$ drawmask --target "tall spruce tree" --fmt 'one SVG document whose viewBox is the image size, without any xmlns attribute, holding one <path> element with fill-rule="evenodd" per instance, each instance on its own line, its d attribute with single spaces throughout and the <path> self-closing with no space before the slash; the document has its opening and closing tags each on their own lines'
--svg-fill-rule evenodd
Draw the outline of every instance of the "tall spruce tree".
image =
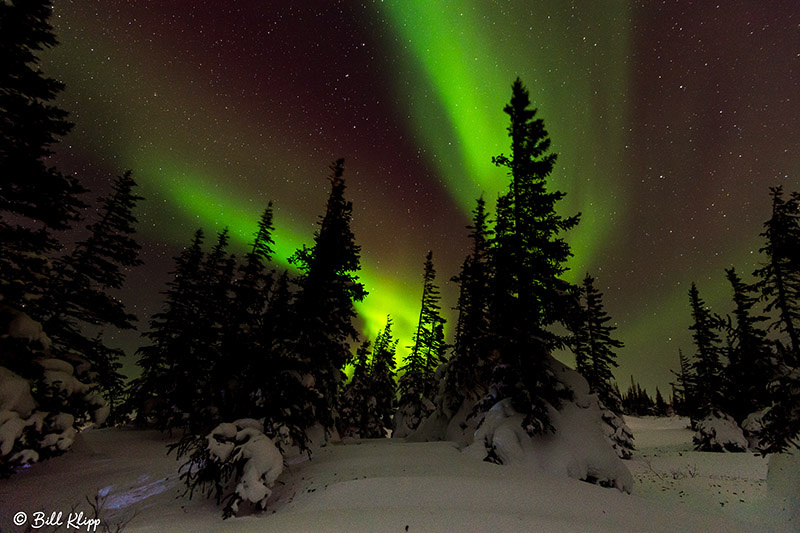
<svg viewBox="0 0 800 533">
<path fill-rule="evenodd" d="M 777 314 L 777 319 L 770 325 L 770 329 L 778 331 L 782 336 L 776 343 L 776 375 L 769 388 L 773 403 L 763 418 L 764 428 L 760 435 L 762 453 L 774 453 L 784 451 L 791 446 L 800 447 L 800 194 L 793 192 L 788 199 L 784 198 L 782 187 L 770 188 L 772 199 L 772 216 L 764 225 L 765 231 L 761 234 L 767 241 L 760 251 L 766 255 L 767 263 L 753 274 L 759 278 L 757 285 L 761 292 L 763 300 L 767 303 L 765 311 Z"/>
<path fill-rule="evenodd" d="M 272 202 L 270 202 L 262 213 L 252 242 L 242 264 L 238 266 L 238 274 L 231 287 L 233 295 L 232 312 L 227 329 L 223 334 L 221 351 L 228 362 L 227 383 L 223 384 L 221 411 L 223 419 L 231 420 L 245 416 L 254 418 L 252 397 L 262 384 L 263 377 L 261 371 L 270 354 L 265 342 L 265 318 L 273 280 L 273 271 L 268 268 L 273 254 Z"/>
<path fill-rule="evenodd" d="M 759 325 L 767 321 L 767 317 L 754 313 L 754 307 L 758 300 L 757 296 L 753 295 L 753 287 L 743 282 L 734 268 L 726 269 L 727 278 L 731 284 L 733 291 L 735 325 L 731 328 L 732 337 L 728 351 L 728 363 L 725 369 L 725 388 L 726 412 L 741 424 L 748 415 L 770 405 L 769 384 L 774 376 L 775 370 L 772 361 L 773 355 L 766 331 Z"/>
<path fill-rule="evenodd" d="M 709 415 L 721 412 L 724 402 L 722 394 L 723 374 L 723 367 L 721 357 L 720 339 L 717 332 L 720 323 L 719 319 L 712 314 L 700 297 L 696 284 L 692 283 L 689 293 L 693 323 L 690 328 L 696 349 L 693 365 L 695 380 L 695 397 L 697 410 L 689 415 L 695 423 Z"/>
<path fill-rule="evenodd" d="M 491 281 L 492 277 L 489 244 L 492 236 L 488 223 L 488 216 L 483 198 L 479 198 L 473 213 L 473 220 L 471 225 L 467 227 L 472 245 L 470 255 L 465 259 L 460 273 L 451 279 L 461 287 L 457 305 L 458 317 L 455 330 L 455 339 L 452 356 L 449 361 L 446 376 L 445 407 L 449 413 L 458 410 L 465 398 L 474 403 L 487 393 L 491 382 L 492 361 L 491 350 L 492 340 L 490 307 L 491 297 Z"/>
<path fill-rule="evenodd" d="M 55 168 L 47 166 L 47 159 L 52 153 L 52 146 L 73 127 L 64 111 L 53 103 L 64 84 L 45 76 L 39 68 L 38 52 L 58 44 L 48 19 L 52 12 L 50 2 L 39 0 L 0 2 L 0 116 L 0 174 L 2 181 L 0 188 L 0 293 L 5 304 L 25 311 L 36 319 L 41 319 L 43 311 L 51 308 L 53 298 L 46 293 L 50 275 L 48 257 L 61 247 L 51 232 L 70 228 L 79 218 L 79 209 L 85 206 L 78 196 L 85 191 L 74 177 L 64 175 Z"/>
<path fill-rule="evenodd" d="M 690 360 L 683 353 L 679 348 L 679 372 L 671 371 L 676 377 L 676 381 L 672 383 L 674 392 L 674 406 L 676 413 L 682 416 L 693 416 L 698 410 L 697 400 L 695 394 L 696 388 L 694 371 Z"/>
<path fill-rule="evenodd" d="M 587 379 L 591 392 L 596 393 L 602 405 L 617 415 L 622 414 L 621 398 L 615 395 L 613 386 L 614 378 L 611 368 L 617 367 L 615 350 L 623 347 L 623 343 L 610 336 L 616 327 L 609 325 L 610 318 L 605 311 L 602 300 L 602 294 L 594 286 L 594 278 L 587 274 L 584 279 L 581 291 L 584 301 L 581 316 L 575 337 L 576 370 Z"/>
<path fill-rule="evenodd" d="M 187 247 L 176 257 L 172 280 L 168 283 L 163 311 L 152 315 L 149 331 L 142 335 L 152 343 L 138 349 L 138 364 L 142 369 L 142 375 L 131 383 L 129 395 L 130 409 L 136 412 L 137 420 L 141 423 L 148 423 L 162 429 L 168 429 L 185 425 L 184 413 L 189 413 L 199 395 L 197 373 L 204 370 L 198 363 L 198 350 L 195 333 L 202 300 L 201 282 L 198 274 L 204 259 L 202 247 L 204 236 L 203 231 L 199 229 L 195 232 L 191 245 Z"/>
<path fill-rule="evenodd" d="M 136 219 L 133 211 L 142 197 L 135 193 L 136 184 L 129 171 L 114 179 L 110 196 L 100 199 L 99 218 L 87 226 L 89 237 L 77 243 L 71 252 L 56 261 L 56 275 L 51 286 L 54 303 L 43 320 L 45 329 L 57 345 L 67 351 L 72 349 L 84 354 L 92 365 L 105 396 L 114 411 L 121 398 L 124 380 L 119 371 L 121 351 L 106 346 L 102 338 L 103 328 L 132 329 L 136 317 L 126 311 L 123 302 L 108 292 L 122 288 L 127 270 L 141 264 L 139 257 L 140 246 L 134 238 Z M 92 325 L 101 328 L 93 334 L 89 333 Z"/>
<path fill-rule="evenodd" d="M 410 353 L 406 358 L 405 363 L 399 370 L 401 374 L 398 383 L 399 401 L 394 425 L 396 436 L 403 437 L 417 428 L 419 424 L 434 408 L 433 400 L 438 387 L 435 378 L 435 371 L 444 361 L 444 337 L 443 328 L 445 321 L 441 316 L 439 303 L 440 297 L 439 289 L 435 283 L 435 273 L 432 251 L 428 251 L 424 265 L 423 284 L 419 318 Z"/>
<path fill-rule="evenodd" d="M 770 325 L 770 329 L 776 330 L 785 335 L 788 341 L 784 344 L 791 359 L 790 363 L 797 365 L 800 346 L 800 261 L 798 249 L 800 245 L 800 198 L 796 193 L 785 199 L 782 187 L 774 187 L 770 189 L 772 198 L 772 216 L 764 225 L 763 235 L 767 243 L 759 250 L 766 255 L 767 261 L 762 268 L 755 271 L 754 275 L 760 279 L 756 286 L 761 292 L 763 300 L 767 303 L 765 312 L 777 312 L 777 319 Z"/>
<path fill-rule="evenodd" d="M 309 408 L 313 411 L 312 418 L 327 428 L 333 428 L 337 414 L 339 389 L 343 374 L 342 370 L 349 359 L 350 342 L 359 339 L 353 323 L 355 316 L 354 303 L 362 300 L 367 294 L 357 276 L 360 266 L 360 250 L 350 227 L 352 216 L 352 203 L 344 198 L 345 185 L 343 159 L 339 159 L 331 167 L 331 190 L 328 200 L 325 215 L 321 218 L 313 247 L 298 250 L 290 260 L 302 273 L 298 280 L 299 290 L 295 303 L 296 331 L 292 349 L 305 374 L 311 377 L 316 393 L 310 392 L 307 402 Z"/>
<path fill-rule="evenodd" d="M 546 363 L 550 350 L 560 344 L 560 339 L 547 328 L 555 322 L 568 323 L 575 300 L 565 296 L 573 287 L 559 279 L 566 269 L 565 262 L 571 254 L 569 246 L 560 234 L 578 224 L 578 216 L 563 218 L 555 212 L 555 204 L 564 197 L 564 192 L 547 190 L 547 180 L 553 169 L 557 154 L 549 153 L 550 140 L 542 120 L 535 118 L 536 110 L 530 108 L 529 93 L 518 78 L 513 84 L 511 102 L 503 109 L 510 117 L 511 154 L 492 158 L 496 165 L 507 169 L 511 180 L 509 191 L 498 200 L 495 236 L 493 244 L 494 276 L 493 328 L 497 337 L 499 355 L 493 397 L 497 399 L 509 397 L 516 410 L 526 416 L 522 424 L 530 435 L 551 431 L 547 403 L 559 405 L 561 398 L 556 382 Z"/>
</svg>

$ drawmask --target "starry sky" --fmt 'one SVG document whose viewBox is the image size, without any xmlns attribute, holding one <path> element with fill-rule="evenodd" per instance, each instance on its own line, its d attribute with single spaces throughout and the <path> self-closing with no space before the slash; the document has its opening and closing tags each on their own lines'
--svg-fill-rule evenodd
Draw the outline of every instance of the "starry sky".
<svg viewBox="0 0 800 533">
<path fill-rule="evenodd" d="M 41 55 L 43 71 L 68 85 L 58 101 L 77 125 L 59 146 L 54 161 L 62 171 L 79 175 L 94 197 L 108 192 L 109 178 L 131 168 L 145 198 L 137 213 L 145 266 L 132 270 L 122 297 L 144 324 L 158 310 L 172 260 L 200 226 L 210 235 L 230 226 L 235 252 L 242 253 L 268 200 L 275 203 L 276 261 L 281 269 L 295 249 L 311 242 L 329 191 L 328 164 L 344 156 L 348 196 L 354 203 L 353 230 L 362 249 L 361 278 L 370 294 L 358 308 L 365 333 L 372 338 L 391 313 L 403 353 L 419 311 L 423 260 L 432 249 L 445 309 L 452 323 L 458 288 L 451 282 L 468 250 L 467 226 L 476 199 L 482 195 L 491 207 L 508 180 L 490 157 L 509 150 L 503 106 L 518 75 L 527 86 L 559 156 L 550 185 L 567 193 L 558 210 L 563 216 L 582 212 L 581 225 L 567 235 L 574 252 L 567 278 L 575 283 L 591 272 L 625 346 L 618 354 L 617 377 L 624 389 L 633 374 L 648 390 L 667 389 L 680 349 L 692 353 L 687 289 L 693 280 L 714 312 L 730 312 L 730 293 L 723 269 L 734 265 L 747 279 L 759 262 L 760 228 L 769 215 L 768 186 L 800 190 L 800 86 L 800 10 L 793 0 L 748 2 L 438 1 L 349 2 L 90 0 L 56 0 L 52 20 L 61 45 Z M 116 336 L 130 354 L 140 342 L 135 333 Z"/>
</svg>

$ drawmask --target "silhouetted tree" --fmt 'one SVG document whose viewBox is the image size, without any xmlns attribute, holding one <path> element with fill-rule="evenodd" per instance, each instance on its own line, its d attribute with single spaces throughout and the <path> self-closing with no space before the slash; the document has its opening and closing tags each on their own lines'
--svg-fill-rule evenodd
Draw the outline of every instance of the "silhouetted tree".
<svg viewBox="0 0 800 533">
<path fill-rule="evenodd" d="M 432 259 L 432 252 L 428 251 L 424 265 L 423 286 L 419 319 L 413 338 L 413 344 L 404 365 L 399 369 L 401 373 L 398 384 L 399 400 L 394 425 L 396 436 L 405 436 L 416 428 L 419 424 L 434 408 L 433 399 L 437 390 L 435 378 L 435 372 L 439 365 L 444 362 L 444 335 L 443 330 L 444 320 L 441 316 L 439 303 L 440 297 L 439 290 L 435 283 L 435 271 Z"/>
<path fill-rule="evenodd" d="M 574 349 L 576 358 L 576 370 L 586 378 L 590 386 L 590 390 L 597 394 L 602 405 L 618 415 L 622 413 L 621 399 L 615 395 L 612 385 L 614 378 L 611 368 L 617 367 L 615 349 L 623 348 L 623 343 L 611 337 L 611 333 L 617 328 L 607 324 L 611 320 L 605 311 L 602 300 L 602 294 L 594 286 L 594 278 L 587 274 L 583 282 L 583 286 L 581 290 L 585 302 L 582 308 L 575 337 Z"/>
<path fill-rule="evenodd" d="M 794 191 L 788 200 L 784 198 L 782 187 L 770 188 L 772 199 L 772 216 L 764 225 L 765 229 L 761 235 L 766 239 L 766 244 L 759 250 L 767 256 L 767 263 L 753 274 L 760 279 L 757 285 L 761 292 L 763 300 L 767 303 L 765 311 L 777 313 L 777 318 L 769 327 L 785 336 L 776 342 L 776 375 L 769 388 L 773 404 L 765 413 L 763 419 L 764 426 L 760 436 L 762 453 L 774 453 L 783 451 L 792 445 L 800 448 L 800 195 Z"/>
<path fill-rule="evenodd" d="M 566 269 L 565 262 L 572 253 L 560 233 L 575 227 L 579 217 L 563 218 L 556 213 L 554 204 L 564 197 L 564 192 L 547 192 L 546 181 L 554 166 L 556 155 L 549 152 L 550 141 L 542 120 L 535 118 L 536 110 L 530 108 L 529 93 L 518 78 L 513 84 L 511 102 L 503 109 L 510 117 L 511 154 L 492 158 L 496 165 L 506 168 L 511 179 L 509 191 L 498 200 L 497 217 L 493 247 L 495 273 L 493 326 L 498 340 L 499 355 L 493 395 L 496 399 L 510 397 L 516 410 L 525 416 L 523 426 L 530 435 L 552 430 L 546 404 L 558 405 L 561 398 L 554 378 L 546 364 L 549 350 L 560 343 L 559 338 L 547 329 L 553 322 L 568 322 L 574 299 L 564 296 L 573 288 L 559 279 Z"/>
<path fill-rule="evenodd" d="M 85 206 L 78 196 L 85 191 L 74 177 L 63 175 L 58 169 L 47 166 L 47 158 L 53 153 L 51 147 L 73 127 L 67 119 L 68 113 L 53 103 L 64 88 L 63 84 L 44 75 L 39 67 L 38 52 L 58 44 L 48 20 L 52 12 L 50 2 L 39 0 L 0 3 L 0 55 L 3 59 L 0 71 L 0 173 L 2 181 L 0 188 L 0 290 L 4 304 L 20 309 L 40 321 L 44 310 L 48 310 L 53 302 L 46 289 L 51 275 L 48 257 L 61 248 L 52 231 L 68 229 L 79 219 L 80 208 Z"/>
<path fill-rule="evenodd" d="M 762 409 L 770 404 L 768 386 L 774 375 L 775 370 L 772 362 L 773 352 L 766 331 L 759 325 L 767 321 L 767 317 L 755 314 L 753 309 L 758 299 L 753 293 L 753 288 L 742 281 L 733 268 L 725 270 L 727 277 L 732 286 L 735 308 L 733 312 L 736 322 L 731 328 L 730 346 L 727 352 L 728 364 L 724 370 L 726 410 L 739 424 L 750 414 Z"/>
<path fill-rule="evenodd" d="M 361 301 L 367 293 L 357 277 L 360 266 L 360 251 L 350 227 L 352 216 L 352 203 L 344 198 L 343 158 L 331 165 L 331 190 L 326 209 L 314 238 L 314 247 L 298 250 L 290 261 L 302 272 L 298 281 L 299 289 L 295 303 L 296 332 L 292 349 L 304 372 L 311 377 L 315 391 L 309 394 L 308 401 L 313 411 L 313 419 L 327 428 L 333 428 L 337 414 L 339 389 L 343 374 L 342 370 L 350 357 L 350 342 L 359 339 L 353 323 L 355 317 L 354 302 Z"/>
<path fill-rule="evenodd" d="M 490 310 L 492 277 L 489 246 L 492 236 L 488 223 L 484 200 L 480 197 L 473 212 L 472 225 L 468 226 L 472 247 L 470 255 L 465 259 L 460 273 L 451 280 L 459 284 L 460 290 L 457 307 L 458 315 L 452 356 L 449 361 L 445 379 L 445 407 L 451 414 L 459 409 L 465 398 L 474 403 L 486 394 L 491 383 L 492 359 L 491 351 L 492 343 L 491 318 Z"/>
<path fill-rule="evenodd" d="M 199 273 L 204 257 L 202 246 L 204 235 L 199 228 L 195 233 L 191 245 L 183 250 L 175 259 L 173 278 L 167 285 L 163 311 L 152 315 L 149 331 L 143 334 L 152 344 L 138 348 L 138 364 L 142 369 L 141 377 L 132 382 L 130 390 L 130 408 L 137 412 L 137 420 L 164 429 L 183 426 L 186 422 L 184 414 L 190 411 L 201 392 L 198 388 L 201 377 L 195 374 L 207 370 L 200 367 L 198 349 L 195 333 L 202 300 L 201 283 Z"/>
<path fill-rule="evenodd" d="M 693 366 L 695 377 L 695 395 L 697 411 L 690 415 L 694 421 L 698 421 L 712 413 L 719 412 L 722 408 L 724 401 L 722 396 L 723 368 L 720 358 L 720 339 L 717 332 L 720 323 L 718 318 L 713 315 L 700 297 L 696 284 L 692 283 L 689 293 L 693 323 L 690 328 L 696 349 Z"/>
</svg>

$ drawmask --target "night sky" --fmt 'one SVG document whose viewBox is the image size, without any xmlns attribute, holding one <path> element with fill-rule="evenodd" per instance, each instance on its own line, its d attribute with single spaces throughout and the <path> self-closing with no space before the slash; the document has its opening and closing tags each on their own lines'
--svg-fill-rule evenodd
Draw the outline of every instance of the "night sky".
<svg viewBox="0 0 800 533">
<path fill-rule="evenodd" d="M 68 84 L 59 101 L 77 125 L 59 146 L 55 162 L 63 172 L 77 173 L 95 196 L 107 192 L 109 178 L 131 168 L 146 199 L 137 212 L 145 265 L 132 271 L 123 297 L 144 324 L 158 309 L 172 259 L 201 226 L 209 236 L 229 225 L 241 254 L 267 201 L 275 202 L 276 259 L 280 266 L 302 243 L 310 244 L 329 191 L 328 164 L 344 156 L 348 196 L 354 203 L 353 230 L 362 249 L 361 278 L 370 294 L 359 309 L 371 338 L 390 312 L 404 353 L 420 308 L 422 266 L 427 250 L 432 250 L 446 310 L 456 305 L 457 287 L 451 282 L 468 250 L 466 226 L 476 199 L 482 194 L 491 207 L 509 179 L 491 163 L 491 156 L 509 151 L 504 108 L 517 75 L 526 83 L 559 155 L 550 186 L 568 193 L 558 210 L 564 217 L 582 211 L 582 223 L 567 236 L 574 253 L 567 279 L 576 282 L 592 272 L 625 347 L 618 354 L 617 378 L 624 389 L 632 373 L 652 393 L 656 384 L 665 392 L 680 349 L 692 354 L 687 290 L 693 280 L 714 312 L 730 312 L 730 291 L 722 269 L 734 265 L 747 279 L 759 262 L 760 228 L 769 215 L 768 186 L 800 190 L 800 9 L 794 0 L 746 2 L 527 2 L 360 2 L 56 0 L 52 22 L 62 45 L 41 55 L 44 72 Z M 131 353 L 139 341 L 134 334 L 117 339 Z"/>
</svg>

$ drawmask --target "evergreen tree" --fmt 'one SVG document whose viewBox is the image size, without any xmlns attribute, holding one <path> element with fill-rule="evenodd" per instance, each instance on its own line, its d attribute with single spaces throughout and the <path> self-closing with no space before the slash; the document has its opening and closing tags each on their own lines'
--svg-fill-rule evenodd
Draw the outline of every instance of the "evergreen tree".
<svg viewBox="0 0 800 533">
<path fill-rule="evenodd" d="M 365 339 L 358 349 L 353 362 L 354 368 L 352 378 L 343 388 L 339 421 L 339 433 L 341 437 L 361 437 L 366 438 L 370 417 L 369 391 L 370 369 L 371 340 Z"/>
<path fill-rule="evenodd" d="M 51 147 L 72 128 L 66 112 L 52 103 L 64 87 L 60 82 L 44 76 L 38 65 L 38 52 L 58 44 L 48 20 L 52 12 L 49 1 L 32 0 L 23 2 L 0 3 L 0 110 L 0 174 L 3 182 L 0 188 L 0 293 L 5 304 L 25 311 L 36 319 L 41 319 L 41 311 L 51 308 L 52 298 L 45 294 L 50 274 L 47 256 L 61 248 L 51 231 L 67 229 L 79 218 L 79 209 L 85 206 L 78 197 L 84 190 L 75 179 L 47 166 L 47 158 L 53 153 Z"/>
<path fill-rule="evenodd" d="M 766 244 L 759 250 L 767 256 L 767 263 L 761 268 L 755 271 L 754 275 L 760 279 L 757 286 L 767 304 L 765 312 L 777 311 L 778 319 L 770 325 L 770 329 L 776 329 L 788 337 L 788 341 L 785 345 L 790 356 L 790 364 L 796 366 L 798 362 L 798 350 L 800 350 L 800 259 L 797 251 L 800 246 L 800 198 L 796 193 L 791 195 L 789 199 L 784 199 L 782 187 L 770 188 L 772 199 L 772 217 L 764 224 L 765 230 L 761 235 L 766 239 Z"/>
<path fill-rule="evenodd" d="M 739 424 L 750 414 L 770 405 L 768 386 L 774 374 L 772 359 L 773 355 L 766 331 L 759 326 L 766 321 L 767 317 L 754 314 L 753 308 L 758 298 L 752 295 L 753 288 L 742 281 L 733 267 L 725 271 L 733 290 L 734 314 L 737 324 L 731 328 L 732 337 L 728 353 L 728 364 L 725 370 L 725 396 L 727 404 L 727 411 Z"/>
<path fill-rule="evenodd" d="M 655 408 L 655 412 L 656 416 L 668 416 L 668 406 L 663 397 L 658 387 L 656 387 Z"/>
<path fill-rule="evenodd" d="M 614 377 L 610 367 L 617 367 L 615 349 L 622 348 L 623 343 L 611 337 L 611 333 L 617 328 L 606 324 L 611 320 L 605 311 L 602 301 L 602 294 L 594 286 L 594 279 L 588 273 L 583 282 L 582 293 L 585 302 L 580 319 L 574 348 L 576 357 L 576 370 L 586 378 L 590 386 L 590 390 L 595 393 L 602 404 L 617 415 L 622 413 L 621 399 L 615 395 L 612 385 Z"/>
<path fill-rule="evenodd" d="M 413 337 L 411 351 L 400 370 L 401 374 L 398 384 L 400 396 L 394 426 L 396 435 L 402 437 L 416 429 L 419 424 L 434 408 L 433 400 L 438 388 L 435 379 L 435 371 L 444 361 L 444 332 L 443 328 L 445 321 L 441 316 L 439 303 L 440 297 L 439 290 L 435 283 L 435 271 L 430 250 L 424 263 L 423 288 L 418 325 Z"/>
<path fill-rule="evenodd" d="M 452 356 L 449 362 L 445 379 L 446 383 L 446 409 L 451 412 L 457 410 L 465 399 L 475 402 L 488 392 L 491 381 L 492 360 L 491 351 L 492 340 L 490 306 L 491 296 L 491 269 L 489 245 L 492 235 L 487 219 L 484 200 L 480 197 L 473 212 L 473 224 L 469 226 L 472 249 L 470 255 L 465 259 L 460 274 L 452 279 L 460 285 L 460 291 L 457 307 L 458 315 Z"/>
<path fill-rule="evenodd" d="M 376 339 L 369 382 L 371 391 L 369 402 L 370 406 L 374 405 L 375 420 L 367 429 L 365 436 L 373 438 L 384 437 L 392 427 L 396 396 L 395 359 L 398 340 L 393 339 L 391 318 L 387 316 L 387 323 Z"/>
<path fill-rule="evenodd" d="M 777 319 L 770 325 L 770 329 L 777 330 L 785 337 L 776 341 L 776 375 L 769 387 L 773 403 L 763 418 L 764 428 L 760 435 L 762 453 L 774 453 L 784 451 L 790 446 L 800 447 L 800 250 L 800 195 L 794 191 L 788 200 L 784 198 L 782 187 L 770 188 L 772 199 L 772 216 L 764 225 L 765 229 L 762 234 L 767 243 L 759 250 L 767 256 L 767 263 L 753 274 L 760 279 L 757 285 L 761 292 L 763 300 L 767 303 L 765 311 L 777 313 Z"/>
<path fill-rule="evenodd" d="M 198 359 L 195 330 L 201 306 L 201 285 L 198 273 L 203 262 L 204 254 L 202 250 L 203 231 L 198 228 L 190 246 L 182 251 L 175 259 L 173 279 L 169 282 L 163 311 L 153 315 L 150 322 L 150 330 L 143 335 L 152 343 L 137 350 L 140 357 L 138 363 L 142 370 L 141 376 L 130 385 L 130 409 L 136 411 L 138 421 L 150 423 L 162 429 L 178 427 L 185 423 L 183 414 L 189 412 L 199 394 L 195 373 L 201 370 Z"/>
<path fill-rule="evenodd" d="M 143 199 L 134 192 L 136 185 L 129 171 L 114 180 L 110 196 L 100 200 L 99 219 L 87 226 L 89 237 L 77 243 L 71 253 L 56 261 L 56 275 L 51 286 L 54 303 L 44 319 L 44 326 L 55 343 L 63 349 L 75 349 L 83 353 L 94 367 L 105 396 L 112 403 L 112 412 L 119 401 L 123 388 L 124 377 L 119 373 L 121 351 L 105 346 L 102 340 L 102 328 L 132 329 L 136 317 L 126 311 L 123 303 L 108 292 L 122 288 L 126 275 L 124 271 L 142 264 L 138 256 L 141 247 L 134 238 L 136 219 L 133 211 L 138 201 Z M 101 327 L 100 332 L 95 337 L 87 333 L 87 325 Z"/>
<path fill-rule="evenodd" d="M 265 361 L 269 356 L 268 349 L 264 342 L 265 338 L 265 321 L 266 311 L 272 285 L 272 271 L 267 269 L 273 253 L 272 202 L 270 202 L 262 214 L 249 251 L 245 254 L 243 264 L 238 266 L 238 276 L 232 283 L 233 299 L 231 303 L 233 311 L 229 326 L 223 334 L 221 351 L 229 362 L 228 382 L 223 389 L 221 410 L 223 419 L 230 420 L 244 416 L 253 417 L 251 402 L 251 397 L 262 383 L 261 371 Z"/>
<path fill-rule="evenodd" d="M 499 155 L 493 159 L 496 165 L 506 168 L 511 178 L 510 190 L 498 200 L 496 229 L 493 249 L 495 274 L 493 323 L 499 346 L 499 355 L 493 396 L 497 399 L 510 397 L 516 410 L 526 416 L 522 424 L 531 435 L 551 430 L 546 403 L 558 405 L 562 395 L 558 392 L 555 379 L 546 364 L 550 349 L 560 344 L 560 339 L 546 328 L 556 322 L 567 323 L 575 301 L 564 295 L 572 288 L 558 278 L 566 271 L 565 262 L 571 254 L 568 245 L 560 234 L 578 224 L 578 216 L 564 219 L 555 212 L 555 204 L 564 197 L 564 192 L 547 192 L 546 182 L 554 166 L 556 155 L 549 152 L 550 141 L 542 120 L 535 118 L 536 110 L 530 108 L 529 93 L 518 78 L 513 85 L 511 102 L 503 109 L 510 116 L 511 155 Z"/>
<path fill-rule="evenodd" d="M 677 379 L 673 384 L 674 394 L 674 407 L 677 414 L 690 417 L 699 410 L 695 394 L 695 377 L 693 368 L 689 359 L 679 349 L 679 361 L 680 369 L 678 373 L 673 372 Z"/>
<path fill-rule="evenodd" d="M 697 351 L 694 359 L 693 368 L 695 376 L 695 397 L 697 410 L 689 415 L 695 423 L 711 414 L 720 412 L 723 406 L 722 389 L 723 368 L 720 358 L 719 336 L 717 332 L 719 325 L 719 319 L 712 314 L 700 297 L 696 284 L 692 283 L 689 293 L 693 323 L 690 327 Z"/>
<path fill-rule="evenodd" d="M 337 414 L 339 389 L 342 378 L 342 370 L 349 359 L 350 343 L 358 338 L 353 322 L 355 317 L 354 302 L 361 301 L 367 294 L 357 276 L 360 266 L 360 249 L 350 228 L 352 217 L 352 203 L 344 198 L 343 158 L 331 165 L 331 190 L 326 209 L 314 238 L 314 247 L 299 249 L 290 260 L 302 273 L 298 281 L 300 289 L 295 302 L 296 332 L 292 349 L 304 373 L 312 378 L 314 391 L 309 394 L 308 403 L 313 412 L 312 417 L 326 428 L 333 428 Z"/>
</svg>

